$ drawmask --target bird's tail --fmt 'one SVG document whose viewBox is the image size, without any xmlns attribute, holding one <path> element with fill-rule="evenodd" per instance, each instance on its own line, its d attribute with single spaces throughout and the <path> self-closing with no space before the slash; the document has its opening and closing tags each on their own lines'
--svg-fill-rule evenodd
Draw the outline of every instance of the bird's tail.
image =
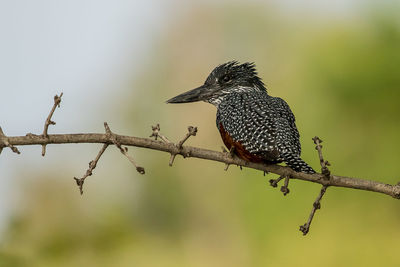
<svg viewBox="0 0 400 267">
<path fill-rule="evenodd" d="M 285 154 L 287 155 L 283 155 L 284 161 L 288 166 L 297 172 L 301 172 L 305 173 L 312 174 L 316 173 L 314 169 L 311 167 L 298 156 L 297 156 L 290 154 Z"/>
</svg>

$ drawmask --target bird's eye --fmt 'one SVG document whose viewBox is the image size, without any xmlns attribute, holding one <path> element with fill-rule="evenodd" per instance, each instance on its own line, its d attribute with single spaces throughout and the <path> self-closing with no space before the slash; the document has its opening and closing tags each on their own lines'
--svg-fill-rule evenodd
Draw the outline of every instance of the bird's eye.
<svg viewBox="0 0 400 267">
<path fill-rule="evenodd" d="M 229 75 L 224 75 L 222 78 L 223 81 L 226 82 L 230 81 L 231 79 Z"/>
</svg>

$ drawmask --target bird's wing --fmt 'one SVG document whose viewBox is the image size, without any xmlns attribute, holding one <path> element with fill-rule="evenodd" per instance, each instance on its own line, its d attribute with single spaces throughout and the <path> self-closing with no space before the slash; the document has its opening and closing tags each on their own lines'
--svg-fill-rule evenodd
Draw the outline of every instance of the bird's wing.
<svg viewBox="0 0 400 267">
<path fill-rule="evenodd" d="M 296 126 L 295 122 L 295 118 L 289 106 L 283 99 L 276 97 L 270 97 L 270 104 L 273 108 L 275 112 L 274 120 L 277 128 L 277 132 L 276 139 L 279 146 L 279 150 L 283 152 L 285 150 L 289 153 L 296 155 L 300 155 L 301 151 L 301 147 L 299 137 L 299 133 Z M 264 106 L 264 109 L 269 109 L 269 107 Z"/>
<path fill-rule="evenodd" d="M 282 160 L 279 155 L 290 149 L 290 152 L 299 153 L 300 145 L 298 139 L 298 133 L 295 124 L 295 119 L 289 107 L 286 102 L 279 98 L 274 98 L 264 94 L 237 94 L 232 96 L 228 101 L 224 101 L 223 106 L 217 114 L 217 121 L 221 122 L 224 128 L 234 140 L 240 142 L 248 152 L 258 155 L 268 160 Z"/>
</svg>

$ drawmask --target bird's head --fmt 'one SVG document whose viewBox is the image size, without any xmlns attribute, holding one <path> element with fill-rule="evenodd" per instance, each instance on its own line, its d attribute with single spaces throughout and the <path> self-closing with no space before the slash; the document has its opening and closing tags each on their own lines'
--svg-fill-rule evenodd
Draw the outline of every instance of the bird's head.
<svg viewBox="0 0 400 267">
<path fill-rule="evenodd" d="M 229 94 L 234 93 L 258 91 L 262 91 L 266 92 L 266 88 L 261 80 L 257 75 L 254 63 L 245 63 L 241 64 L 236 61 L 231 61 L 217 66 L 209 75 L 204 84 L 199 87 L 181 94 L 168 100 L 167 103 L 184 103 L 200 101 L 208 102 L 216 106 L 220 104 L 224 97 Z"/>
</svg>

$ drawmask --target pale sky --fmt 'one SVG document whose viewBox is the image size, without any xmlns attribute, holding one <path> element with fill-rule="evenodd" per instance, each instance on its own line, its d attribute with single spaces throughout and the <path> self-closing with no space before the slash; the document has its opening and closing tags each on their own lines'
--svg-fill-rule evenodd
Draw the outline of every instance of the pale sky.
<svg viewBox="0 0 400 267">
<path fill-rule="evenodd" d="M 28 1 L 15 0 L 11 1 L 0 1 L 0 100 L 0 125 L 7 135 L 24 135 L 28 132 L 41 133 L 44 121 L 52 105 L 54 95 L 63 91 L 64 95 L 61 109 L 54 114 L 57 125 L 48 132 L 77 132 L 102 131 L 102 121 L 106 119 L 100 114 L 108 112 L 104 108 L 105 99 L 111 95 L 119 97 L 113 90 L 120 87 L 115 81 L 126 80 L 126 76 L 133 75 L 135 70 L 127 60 L 140 62 L 145 60 L 151 38 L 161 30 L 165 16 L 159 1 L 92 1 L 72 0 L 64 1 L 44 0 Z M 3 225 L 8 212 L 13 209 L 13 198 L 17 191 L 17 186 L 13 181 L 13 175 L 26 166 L 32 166 L 36 163 L 47 164 L 51 163 L 51 158 L 41 158 L 40 147 L 22 147 L 20 156 L 14 155 L 5 149 L 0 156 L 0 230 Z M 87 125 L 94 118 L 99 119 L 98 128 L 94 129 Z"/>
</svg>

